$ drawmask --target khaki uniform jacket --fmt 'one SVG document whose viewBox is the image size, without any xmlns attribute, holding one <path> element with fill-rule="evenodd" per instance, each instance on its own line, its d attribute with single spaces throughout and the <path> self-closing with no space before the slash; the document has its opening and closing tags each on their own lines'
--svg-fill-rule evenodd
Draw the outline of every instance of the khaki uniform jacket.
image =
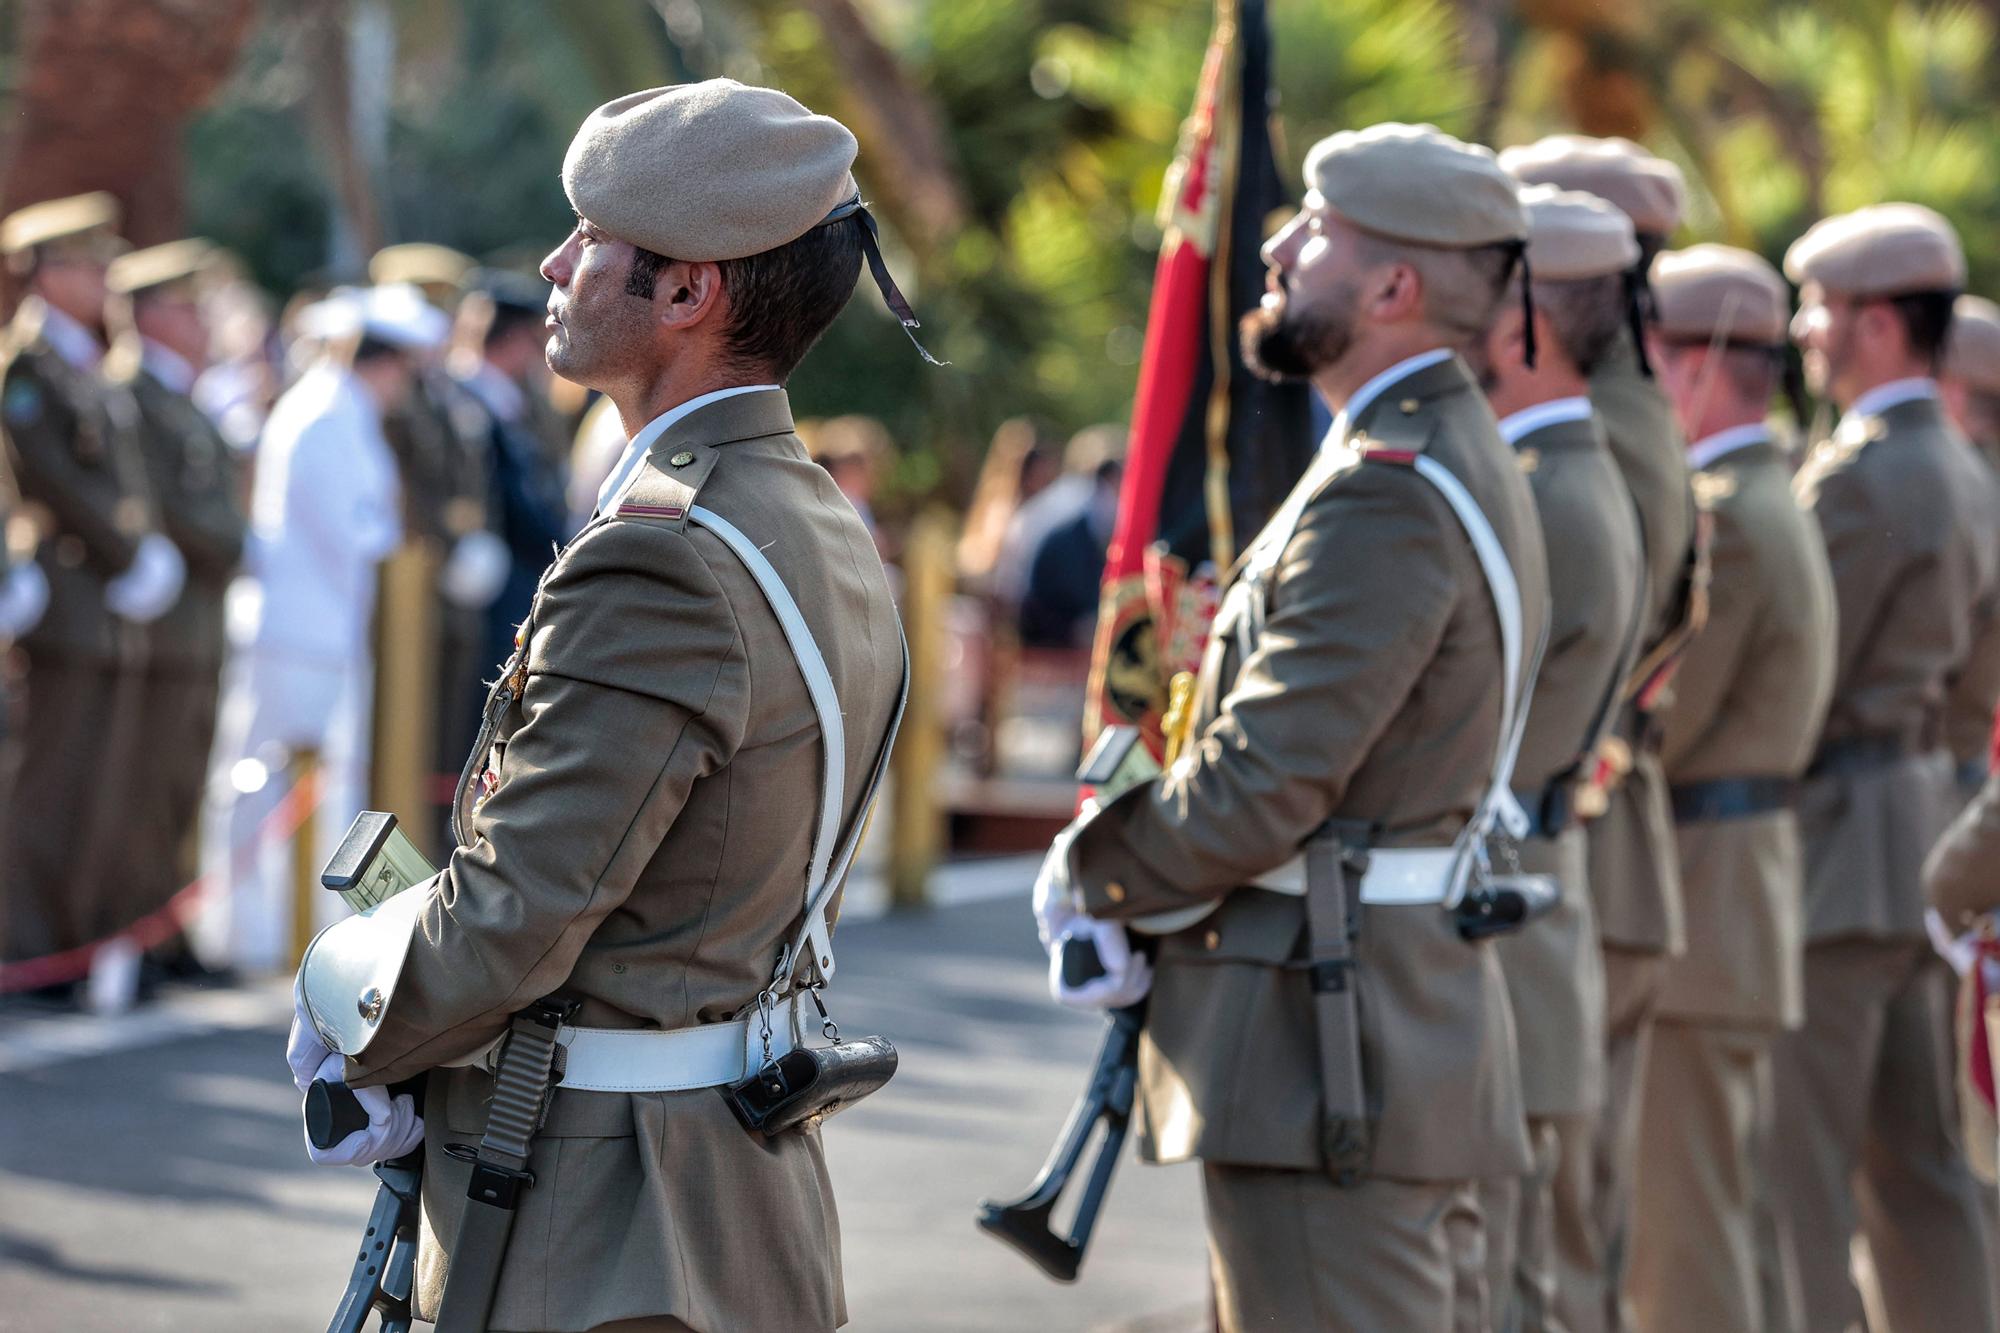
<svg viewBox="0 0 2000 1333">
<path fill-rule="evenodd" d="M 821 784 L 821 739 L 810 697 L 779 623 L 750 572 L 715 535 L 686 517 L 697 502 L 725 518 L 761 547 L 798 603 L 825 658 L 847 722 L 845 827 L 853 825 L 901 688 L 901 631 L 878 556 L 858 516 L 797 440 L 785 393 L 774 390 L 734 396 L 700 408 L 662 434 L 616 512 L 587 524 L 546 573 L 456 800 L 458 847 L 437 881 L 408 962 L 364 1061 L 349 1063 L 356 1082 L 397 1081 L 484 1047 L 531 1001 L 557 991 L 582 1000 L 579 1026 L 671 1029 L 730 1019 L 752 1006 L 804 912 L 805 878 Z M 559 1091 L 530 1165 L 538 1177 L 517 1218 L 495 1309 L 494 1329 L 581 1330 L 614 1320 L 667 1314 L 702 1329 L 829 1328 L 844 1318 L 836 1215 L 816 1131 L 753 1139 L 714 1090 L 635 1094 Z M 486 1073 L 462 1067 L 430 1075 L 420 1307 L 433 1316 L 470 1171 L 442 1151 L 445 1143 L 478 1141 L 492 1084 Z"/>
<path fill-rule="evenodd" d="M 1531 486 L 1546 547 L 1550 589 L 1550 635 L 1537 676 L 1513 787 L 1531 811 L 1551 784 L 1574 785 L 1585 756 L 1592 755 L 1613 711 L 1608 705 L 1631 665 L 1644 578 L 1636 515 L 1595 419 L 1548 425 L 1515 441 L 1516 457 Z M 1525 1106 L 1530 1115 L 1584 1115 L 1596 1109 L 1603 1096 L 1604 984 L 1581 828 L 1573 825 L 1558 838 L 1528 837 L 1518 847 L 1523 871 L 1554 876 L 1564 895 L 1558 907 L 1528 928 L 1496 940 L 1515 1014 Z"/>
<path fill-rule="evenodd" d="M 1470 542 L 1443 496 L 1392 451 L 1423 451 L 1451 470 L 1477 501 L 1499 537 L 1521 587 L 1527 654 L 1546 620 L 1546 575 L 1531 494 L 1464 364 L 1455 357 L 1393 383 L 1351 423 L 1348 442 L 1376 455 L 1324 449 L 1299 484 L 1310 498 L 1264 589 L 1266 622 L 1246 658 L 1230 634 L 1213 638 L 1195 692 L 1195 746 L 1161 778 L 1125 791 L 1077 834 L 1070 853 L 1073 881 L 1093 917 L 1122 918 L 1219 901 L 1207 921 L 1161 940 L 1140 1064 L 1141 1152 L 1149 1159 L 1323 1170 L 1313 1000 L 1305 971 L 1284 964 L 1304 958 L 1304 901 L 1240 885 L 1284 862 L 1329 817 L 1372 823 L 1379 846 L 1445 845 L 1459 832 L 1483 794 L 1499 738 L 1501 649 L 1492 597 Z M 1372 1173 L 1409 1182 L 1517 1175 L 1529 1168 L 1512 1025 L 1498 962 L 1489 946 L 1466 944 L 1439 906 L 1363 906 L 1356 949 L 1364 1075 L 1374 1111 Z"/>
<path fill-rule="evenodd" d="M 1946 709 L 1946 741 L 1961 774 L 1984 773 L 1987 767 L 1996 705 L 2000 705 L 2000 470 L 1991 451 L 1970 445 L 1981 466 L 1978 470 L 1985 481 L 1987 515 L 1980 529 L 1987 540 L 1992 576 L 1987 595 L 1980 600 L 1976 610 L 1973 647 L 1966 666 L 1951 680 Z M 1966 796 L 1977 782 L 1967 784 Z"/>
<path fill-rule="evenodd" d="M 1922 937 L 1921 863 L 1956 807 L 1949 761 L 1942 749 L 1946 689 L 1972 651 L 1977 605 L 1987 585 L 1983 468 L 1931 398 L 1900 403 L 1875 416 L 1851 416 L 1811 452 L 1794 481 L 1795 493 L 1819 520 L 1838 601 L 1834 685 L 1821 743 L 1875 742 L 1902 747 L 1911 757 L 1894 764 L 1810 775 L 1801 790 L 1799 816 L 1806 849 L 1807 941 L 1850 935 Z"/>
<path fill-rule="evenodd" d="M 42 331 L 44 305 L 32 297 L 23 302 L 0 345 L 0 421 L 26 513 L 38 533 L 38 557 L 49 585 L 49 605 L 39 624 L 22 640 L 30 652 L 103 662 L 120 658 L 123 627 L 105 605 L 105 583 L 130 565 L 140 539 L 150 530 L 151 515 L 143 459 L 135 437 L 136 413 L 126 396 L 108 388 L 97 375 L 74 368 L 48 343 Z"/>
<path fill-rule="evenodd" d="M 1689 486 L 1683 437 L 1660 390 L 1641 371 L 1627 335 L 1620 334 L 1621 344 L 1592 372 L 1590 397 L 1607 433 L 1612 454 L 1636 505 L 1648 574 L 1648 625 L 1643 641 L 1641 659 L 1675 629 L 1677 605 L 1696 531 L 1695 506 Z M 1632 768 L 1610 792 L 1608 808 L 1588 828 L 1590 882 L 1601 938 L 1609 945 L 1650 952 L 1675 952 L 1683 945 L 1684 926 L 1670 810 L 1657 756 L 1639 740 L 1640 721 L 1631 708 L 1622 709 L 1614 731 L 1632 754 Z"/>
<path fill-rule="evenodd" d="M 1679 785 L 1735 778 L 1796 778 L 1803 772 L 1816 743 L 1833 682 L 1834 592 L 1817 523 L 1794 501 L 1786 459 L 1768 440 L 1729 451 L 1695 476 L 1696 498 L 1713 517 L 1709 616 L 1675 676 L 1675 704 L 1665 723 L 1661 756 L 1670 783 Z M 1684 1020 L 1766 1027 L 1794 1026 L 1802 1020 L 1802 866 L 1796 815 L 1788 809 L 1748 817 L 1683 823 L 1676 826 L 1688 923 L 1688 952 L 1670 962 L 1660 1012 Z"/>
<path fill-rule="evenodd" d="M 126 390 L 137 407 L 141 445 L 162 531 L 180 552 L 187 569 L 183 593 L 173 608 L 147 626 L 148 668 L 166 667 L 210 673 L 220 668 L 224 647 L 224 594 L 242 559 L 247 524 L 239 501 L 240 481 L 236 459 L 214 426 L 189 397 L 171 389 L 142 368 L 137 343 L 128 341 L 114 346 L 103 369 L 107 379 Z"/>
</svg>

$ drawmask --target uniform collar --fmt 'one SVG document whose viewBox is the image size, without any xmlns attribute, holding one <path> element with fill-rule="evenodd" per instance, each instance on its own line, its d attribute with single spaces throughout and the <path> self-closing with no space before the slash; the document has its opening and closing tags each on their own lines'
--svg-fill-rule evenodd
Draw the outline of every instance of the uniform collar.
<svg viewBox="0 0 2000 1333">
<path fill-rule="evenodd" d="M 1695 471 L 1704 470 L 1725 456 L 1754 445 L 1775 442 L 1768 424 L 1760 421 L 1731 427 L 1710 434 L 1690 445 L 1687 454 L 1688 467 Z"/>
<path fill-rule="evenodd" d="M 142 368 L 162 385 L 176 394 L 184 396 L 190 394 L 197 377 L 197 370 L 187 359 L 156 341 L 142 337 L 140 341 L 140 363 Z"/>
<path fill-rule="evenodd" d="M 1511 414 L 1498 422 L 1498 431 L 1510 447 L 1518 445 L 1521 440 L 1539 430 L 1558 424 L 1589 421 L 1593 410 L 1588 399 L 1582 396 L 1571 396 L 1546 401 Z"/>
<path fill-rule="evenodd" d="M 1880 384 L 1858 395 L 1847 411 L 1846 416 L 1854 418 L 1883 415 L 1889 409 L 1907 402 L 1926 399 L 1935 400 L 1938 396 L 1938 387 L 1935 379 L 1928 377 L 1910 377 Z"/>
<path fill-rule="evenodd" d="M 776 384 L 759 384 L 724 388 L 700 395 L 665 411 L 648 423 L 629 442 L 620 460 L 599 491 L 596 510 L 600 514 L 606 512 L 627 487 L 647 454 L 672 428 L 702 409 L 731 398 L 766 391 L 781 392 Z M 789 415 L 787 411 L 787 426 L 789 430 Z"/>
<path fill-rule="evenodd" d="M 102 360 L 105 349 L 95 336 L 79 322 L 43 301 L 41 313 L 41 335 L 66 363 L 79 371 L 93 371 Z"/>
<path fill-rule="evenodd" d="M 1332 442 L 1344 442 L 1351 428 L 1361 422 L 1369 408 L 1388 389 L 1407 377 L 1451 359 L 1455 355 L 1450 348 L 1436 348 L 1404 359 L 1372 377 L 1350 396 L 1342 410 L 1336 415 L 1327 439 Z"/>
</svg>

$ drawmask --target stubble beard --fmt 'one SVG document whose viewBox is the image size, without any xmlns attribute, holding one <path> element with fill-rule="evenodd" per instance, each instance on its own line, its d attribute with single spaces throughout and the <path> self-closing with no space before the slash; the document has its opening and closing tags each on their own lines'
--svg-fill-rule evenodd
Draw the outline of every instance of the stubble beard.
<svg viewBox="0 0 2000 1333">
<path fill-rule="evenodd" d="M 1318 309 L 1301 309 L 1289 297 L 1274 310 L 1262 305 L 1244 315 L 1239 324 L 1241 351 L 1247 367 L 1261 378 L 1274 383 L 1298 382 L 1339 361 L 1353 345 L 1353 320 L 1341 312 L 1351 310 L 1354 292 L 1344 285 L 1329 293 Z"/>
</svg>

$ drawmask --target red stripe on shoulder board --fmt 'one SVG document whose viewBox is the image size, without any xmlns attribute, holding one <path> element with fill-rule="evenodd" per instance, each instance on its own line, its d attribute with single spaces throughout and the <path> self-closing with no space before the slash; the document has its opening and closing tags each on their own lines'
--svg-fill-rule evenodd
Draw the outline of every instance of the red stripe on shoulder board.
<svg viewBox="0 0 2000 1333">
<path fill-rule="evenodd" d="M 1379 447 L 1371 447 L 1362 451 L 1362 455 L 1365 460 L 1403 465 L 1413 465 L 1419 455 L 1419 451 L 1394 449 Z"/>
<path fill-rule="evenodd" d="M 617 511 L 618 516 L 627 517 L 678 519 L 684 517 L 685 509 L 681 506 L 669 506 L 632 503 L 625 503 L 620 505 Z"/>
</svg>

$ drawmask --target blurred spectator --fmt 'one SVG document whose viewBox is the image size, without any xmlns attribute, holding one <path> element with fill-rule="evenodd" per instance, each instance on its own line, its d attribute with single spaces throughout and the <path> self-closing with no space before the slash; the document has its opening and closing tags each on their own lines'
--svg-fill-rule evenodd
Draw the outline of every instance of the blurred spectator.
<svg viewBox="0 0 2000 1333">
<path fill-rule="evenodd" d="M 599 494 L 624 454 L 628 442 L 621 418 L 609 397 L 600 396 L 585 412 L 578 425 L 570 455 L 570 475 L 567 493 L 569 525 L 573 531 L 580 530 L 596 512 Z"/>
<path fill-rule="evenodd" d="M 1111 425 L 1088 428 L 1072 439 L 1065 455 L 1066 475 L 1025 510 L 1022 518 L 1044 525 L 1026 562 L 1026 579 L 1020 596 L 1018 622 L 1021 642 L 1025 647 L 1088 648 L 1094 629 L 1104 562 L 1116 517 L 1124 448 L 1124 430 Z"/>
<path fill-rule="evenodd" d="M 243 554 L 246 531 L 235 453 L 190 397 L 211 345 L 201 295 L 214 249 L 205 241 L 187 240 L 126 254 L 110 265 L 107 322 L 115 338 L 103 372 L 134 403 L 143 458 L 163 531 L 184 556 L 188 577 L 178 601 L 148 628 L 140 697 L 145 741 L 125 770 L 106 779 L 123 790 L 122 872 L 117 876 L 127 924 L 163 906 L 192 873 L 187 844 L 197 820 L 215 725 L 224 648 L 224 596 Z M 168 952 L 176 972 L 199 971 L 182 949 Z"/>
<path fill-rule="evenodd" d="M 503 273 L 482 276 L 460 305 L 459 342 L 450 365 L 455 379 L 486 413 L 492 522 L 508 550 L 509 566 L 500 592 L 487 611 L 485 645 L 481 659 L 489 673 L 510 654 L 515 627 L 526 619 L 540 576 L 570 532 L 558 443 L 544 434 L 550 415 L 535 411 L 536 400 L 546 402 L 547 370 L 544 356 L 547 285 Z M 483 694 L 475 685 L 475 709 Z"/>
<path fill-rule="evenodd" d="M 371 744 L 372 664 L 371 626 L 380 564 L 402 541 L 402 489 L 383 418 L 410 400 L 422 360 L 440 347 L 448 330 L 443 316 L 406 287 L 340 291 L 300 315 L 300 331 L 322 349 L 316 362 L 275 404 L 260 444 L 246 566 L 250 577 L 232 591 L 230 661 L 203 837 L 203 869 L 216 890 L 194 934 L 206 961 L 262 970 L 287 964 L 290 929 L 286 849 L 259 835 L 286 786 L 282 774 L 300 751 L 318 751 L 322 761 L 320 845 L 329 847 L 364 800 Z"/>
<path fill-rule="evenodd" d="M 886 561 L 895 555 L 894 546 L 878 523 L 873 505 L 881 472 L 894 454 L 894 446 L 883 424 L 869 416 L 850 415 L 802 424 L 800 431 L 810 449 L 812 458 L 826 470 L 859 515 Z"/>
<path fill-rule="evenodd" d="M 15 212 L 0 224 L 0 251 L 26 290 L 0 356 L 0 420 L 47 596 L 46 609 L 18 646 L 25 653 L 27 706 L 21 744 L 22 780 L 12 798 L 6 846 L 0 848 L 0 887 L 5 889 L 0 945 L 11 960 L 78 947 L 129 924 L 116 891 L 118 834 L 124 814 L 108 775 L 126 772 L 142 744 L 136 670 L 144 649 L 143 628 L 177 600 L 185 570 L 174 544 L 156 531 L 131 400 L 102 380 L 107 260 L 118 251 L 116 201 L 99 193 L 47 202 Z M 99 958 L 124 977 L 116 989 L 125 990 L 136 973 L 136 950 Z"/>
<path fill-rule="evenodd" d="M 275 339 L 275 324 L 270 299 L 242 273 L 234 258 L 218 251 L 211 264 L 216 273 L 202 292 L 203 314 L 210 338 L 208 363 L 196 380 L 192 395 L 197 406 L 215 423 L 228 445 L 247 457 L 256 442 L 281 385 L 282 360 Z"/>
<path fill-rule="evenodd" d="M 1004 421 L 993 436 L 974 488 L 957 549 L 957 563 L 961 589 L 968 591 L 989 591 L 1002 558 L 1007 534 L 1019 509 L 1053 482 L 1061 470 L 1057 452 L 1037 424 L 1025 416 Z"/>
<path fill-rule="evenodd" d="M 1062 474 L 1019 507 L 1009 528 L 995 575 L 995 592 L 1010 606 L 1018 607 L 1026 593 L 1032 560 L 1048 532 L 1078 516 L 1090 503 L 1100 466 L 1107 460 L 1122 460 L 1125 447 L 1125 429 L 1113 423 L 1088 426 L 1074 434 L 1064 449 Z"/>
</svg>

